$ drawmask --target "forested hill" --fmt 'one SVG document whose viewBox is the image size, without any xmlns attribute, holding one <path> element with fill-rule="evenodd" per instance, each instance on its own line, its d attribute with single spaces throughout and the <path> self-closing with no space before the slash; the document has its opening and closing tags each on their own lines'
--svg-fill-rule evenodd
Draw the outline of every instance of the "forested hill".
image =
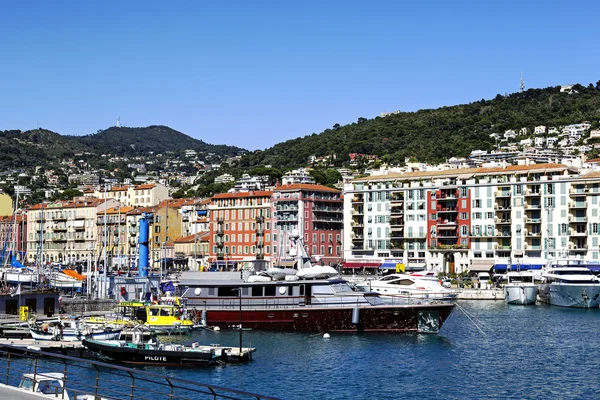
<svg viewBox="0 0 600 400">
<path fill-rule="evenodd" d="M 257 151 L 244 156 L 241 166 L 248 167 L 269 164 L 276 168 L 289 169 L 307 165 L 309 155 L 322 156 L 335 154 L 339 164 L 347 160 L 349 153 L 375 154 L 387 162 L 396 163 L 404 161 L 405 157 L 414 157 L 421 161 L 438 162 L 453 156 L 468 156 L 473 149 L 490 150 L 495 147 L 495 141 L 489 135 L 493 133 L 503 134 L 507 129 L 518 130 L 526 126 L 531 132 L 536 125 L 561 126 L 588 121 L 595 127 L 600 119 L 600 82 L 590 86 L 574 85 L 572 93 L 560 92 L 560 87 L 550 87 L 543 89 L 531 89 L 506 96 L 498 95 L 492 100 L 481 100 L 468 104 L 400 113 L 372 119 L 358 118 L 357 122 L 342 127 L 337 124 L 323 132 L 284 142 L 264 151 Z"/>
<path fill-rule="evenodd" d="M 122 155 L 132 155 L 145 154 L 151 151 L 157 153 L 170 151 L 178 153 L 191 148 L 197 152 L 212 153 L 222 156 L 234 155 L 245 150 L 234 146 L 218 145 L 212 145 L 191 137 L 166 126 L 155 125 L 146 127 L 112 127 L 92 135 L 72 138 L 87 146 L 93 148 L 98 152 Z"/>
<path fill-rule="evenodd" d="M 79 154 L 89 154 L 87 161 L 94 165 L 94 156 L 97 160 L 102 154 L 109 154 L 115 156 L 147 156 L 151 152 L 155 154 L 169 152 L 179 155 L 186 150 L 195 150 L 198 154 L 199 159 L 204 160 L 210 154 L 216 156 L 211 159 L 216 162 L 231 156 L 243 154 L 246 150 L 233 146 L 208 144 L 165 126 L 150 126 L 137 128 L 119 127 L 112 127 L 94 134 L 85 136 L 66 136 L 44 129 L 38 129 L 27 131 L 14 130 L 0 131 L 0 169 L 7 170 L 39 166 L 48 167 Z"/>
</svg>

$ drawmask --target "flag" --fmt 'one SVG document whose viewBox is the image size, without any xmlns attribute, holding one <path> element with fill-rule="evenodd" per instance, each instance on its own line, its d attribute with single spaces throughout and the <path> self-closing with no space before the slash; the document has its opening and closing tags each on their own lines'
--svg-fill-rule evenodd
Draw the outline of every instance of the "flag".
<svg viewBox="0 0 600 400">
<path fill-rule="evenodd" d="M 14 293 L 11 293 L 11 297 L 13 297 L 17 295 L 20 295 L 21 293 L 21 284 L 19 283 Z"/>
</svg>

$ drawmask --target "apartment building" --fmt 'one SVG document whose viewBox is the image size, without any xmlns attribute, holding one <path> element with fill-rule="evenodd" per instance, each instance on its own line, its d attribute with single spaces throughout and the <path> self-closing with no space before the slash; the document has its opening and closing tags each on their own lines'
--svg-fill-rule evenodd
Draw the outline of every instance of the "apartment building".
<svg viewBox="0 0 600 400">
<path fill-rule="evenodd" d="M 212 268 L 239 268 L 242 261 L 256 259 L 266 259 L 271 257 L 271 249 L 270 245 L 271 237 L 271 198 L 273 191 L 250 191 L 248 192 L 222 193 L 212 197 L 208 209 L 210 216 L 210 230 L 209 261 Z"/>
<path fill-rule="evenodd" d="M 428 269 L 440 272 L 455 272 L 496 269 L 501 270 L 509 265 L 520 265 L 537 268 L 551 258 L 570 256 L 592 263 L 600 263 L 599 224 L 600 173 L 582 171 L 560 164 L 533 164 L 486 168 L 476 168 L 373 176 L 356 179 L 345 186 L 344 209 L 344 259 L 350 262 L 369 264 L 375 263 L 392 264 L 402 262 L 410 269 Z"/>
<path fill-rule="evenodd" d="M 108 208 L 97 213 L 96 223 L 98 240 L 97 247 L 101 265 L 104 265 L 104 255 L 106 252 L 107 264 L 110 269 L 117 268 L 128 268 L 131 264 L 128 236 L 127 214 L 134 209 L 130 206 L 120 206 Z"/>
<path fill-rule="evenodd" d="M 40 259 L 44 263 L 56 262 L 67 263 L 86 260 L 99 254 L 101 244 L 98 240 L 96 219 L 99 212 L 103 212 L 105 208 L 119 207 L 119 202 L 114 199 L 103 200 L 89 197 L 79 197 L 72 200 L 37 204 L 27 210 L 27 249 L 26 262 L 33 263 Z"/>
<path fill-rule="evenodd" d="M 165 200 L 169 197 L 168 188 L 164 185 L 160 183 L 147 183 L 149 184 L 114 186 L 107 185 L 94 189 L 87 190 L 84 194 L 87 196 L 92 196 L 101 199 L 108 198 L 117 199 L 123 205 L 135 207 L 149 207 L 154 206 Z"/>
<path fill-rule="evenodd" d="M 277 187 L 274 191 L 272 199 L 273 209 L 272 252 L 272 261 L 275 265 L 287 262 L 291 264 L 298 255 L 297 245 L 303 245 L 306 252 L 311 258 L 324 264 L 332 265 L 342 261 L 341 236 L 343 225 L 343 203 L 341 191 L 324 186 L 315 184 L 296 183 Z"/>
</svg>

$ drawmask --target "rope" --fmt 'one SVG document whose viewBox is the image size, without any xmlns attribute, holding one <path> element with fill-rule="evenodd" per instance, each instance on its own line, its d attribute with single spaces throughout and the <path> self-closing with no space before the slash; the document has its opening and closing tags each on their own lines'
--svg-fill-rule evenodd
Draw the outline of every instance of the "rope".
<svg viewBox="0 0 600 400">
<path fill-rule="evenodd" d="M 469 313 L 461 306 L 457 303 L 456 304 L 457 308 L 461 310 L 473 324 L 484 336 L 487 336 L 487 334 L 477 325 Z"/>
</svg>

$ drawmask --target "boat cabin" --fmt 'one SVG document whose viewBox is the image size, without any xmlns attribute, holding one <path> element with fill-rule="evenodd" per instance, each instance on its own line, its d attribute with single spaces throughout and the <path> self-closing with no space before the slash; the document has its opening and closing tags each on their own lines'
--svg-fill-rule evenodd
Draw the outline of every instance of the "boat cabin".
<svg viewBox="0 0 600 400">
<path fill-rule="evenodd" d="M 22 376 L 21 382 L 18 387 L 23 390 L 44 395 L 49 395 L 57 397 L 55 398 L 70 399 L 67 393 L 64 389 L 64 379 L 65 377 L 63 373 L 41 373 L 35 374 L 31 373 L 27 373 Z"/>
<path fill-rule="evenodd" d="M 354 292 L 346 281 L 341 279 L 321 280 L 271 281 L 248 282 L 216 281 L 203 280 L 181 283 L 184 288 L 183 298 L 186 299 L 189 307 L 234 306 L 242 302 L 247 306 L 304 306 L 314 304 L 343 303 L 369 303 L 373 305 L 382 302 L 377 293 Z"/>
</svg>

